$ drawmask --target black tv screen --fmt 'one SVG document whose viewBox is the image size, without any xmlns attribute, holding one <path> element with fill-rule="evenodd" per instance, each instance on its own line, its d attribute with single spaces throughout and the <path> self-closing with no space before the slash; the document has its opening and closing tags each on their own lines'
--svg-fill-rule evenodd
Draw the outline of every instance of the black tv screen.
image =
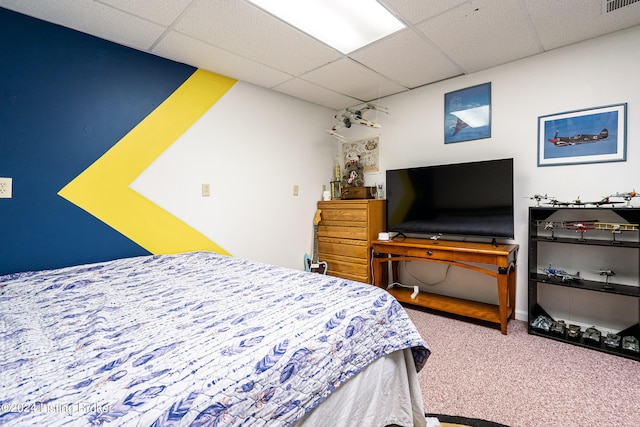
<svg viewBox="0 0 640 427">
<path fill-rule="evenodd" d="M 513 190 L 513 158 L 505 159 L 389 170 L 386 171 L 387 231 L 405 234 L 434 234 L 510 238 L 514 237 Z"/>
</svg>

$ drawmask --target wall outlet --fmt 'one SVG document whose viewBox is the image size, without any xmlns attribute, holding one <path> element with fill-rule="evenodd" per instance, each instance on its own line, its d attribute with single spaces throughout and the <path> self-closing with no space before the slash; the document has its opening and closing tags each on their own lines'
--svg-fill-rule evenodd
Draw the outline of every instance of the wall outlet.
<svg viewBox="0 0 640 427">
<path fill-rule="evenodd" d="M 202 196 L 205 197 L 209 197 L 210 195 L 210 184 L 204 183 L 201 187 Z"/>
<path fill-rule="evenodd" d="M 0 178 L 0 198 L 12 198 L 12 178 Z"/>
</svg>

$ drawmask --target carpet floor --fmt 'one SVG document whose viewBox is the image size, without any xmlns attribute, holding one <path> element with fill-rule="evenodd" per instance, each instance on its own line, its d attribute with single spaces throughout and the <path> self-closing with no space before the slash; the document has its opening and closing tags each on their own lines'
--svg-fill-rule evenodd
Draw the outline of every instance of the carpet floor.
<svg viewBox="0 0 640 427">
<path fill-rule="evenodd" d="M 406 310 L 415 325 L 431 348 L 432 354 L 419 374 L 425 412 L 453 415 L 488 420 L 513 427 L 574 427 L 597 426 L 638 427 L 640 418 L 640 362 L 528 334 L 526 322 L 513 320 L 508 323 L 508 335 L 501 335 L 499 328 L 430 312 L 407 305 Z"/>
</svg>

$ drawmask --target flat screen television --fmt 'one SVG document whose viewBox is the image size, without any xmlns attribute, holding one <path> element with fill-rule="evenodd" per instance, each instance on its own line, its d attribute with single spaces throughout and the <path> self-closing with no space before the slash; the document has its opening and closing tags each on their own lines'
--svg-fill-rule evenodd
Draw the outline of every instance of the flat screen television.
<svg viewBox="0 0 640 427">
<path fill-rule="evenodd" d="M 513 183 L 513 158 L 504 159 L 388 170 L 386 172 L 387 231 L 405 235 L 414 234 L 472 236 L 492 238 L 514 238 Z"/>
</svg>

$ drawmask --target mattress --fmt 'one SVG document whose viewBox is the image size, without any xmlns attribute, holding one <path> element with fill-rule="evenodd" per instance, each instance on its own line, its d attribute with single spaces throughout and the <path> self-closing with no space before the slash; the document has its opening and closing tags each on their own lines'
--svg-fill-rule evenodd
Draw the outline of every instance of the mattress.
<svg viewBox="0 0 640 427">
<path fill-rule="evenodd" d="M 375 361 L 402 358 L 413 374 L 422 368 L 431 352 L 399 303 L 385 291 L 366 284 L 205 252 L 130 258 L 46 271 L 19 273 L 0 277 L 0 382 L 2 386 L 0 424 L 50 426 L 81 425 L 257 425 L 284 426 L 304 423 L 330 396 Z M 373 382 L 357 388 L 376 389 L 380 382 Z M 405 409 L 420 405 L 402 398 Z M 415 386 L 409 386 L 410 394 L 417 394 Z"/>
</svg>

